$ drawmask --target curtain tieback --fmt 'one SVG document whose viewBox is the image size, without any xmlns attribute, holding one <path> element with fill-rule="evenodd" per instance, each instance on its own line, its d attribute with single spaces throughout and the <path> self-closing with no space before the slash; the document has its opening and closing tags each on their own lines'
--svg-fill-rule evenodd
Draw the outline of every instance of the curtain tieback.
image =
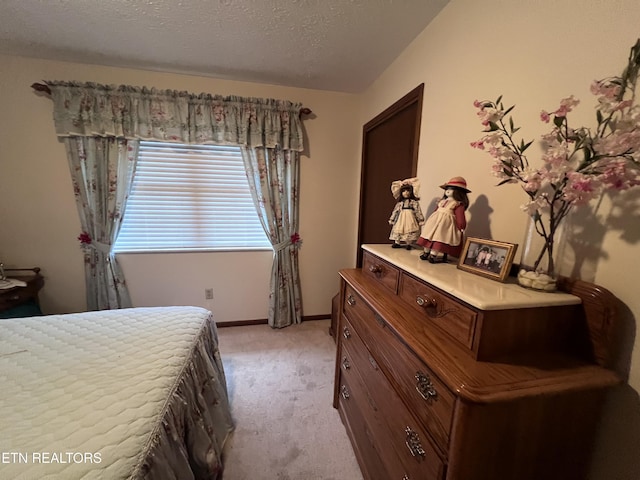
<svg viewBox="0 0 640 480">
<path fill-rule="evenodd" d="M 90 248 L 102 253 L 106 254 L 110 254 L 111 250 L 111 245 L 99 242 L 93 241 L 90 243 L 85 245 Z"/>
<path fill-rule="evenodd" d="M 293 244 L 293 243 L 290 238 L 284 241 L 273 245 L 274 252 L 278 252 Z"/>
<path fill-rule="evenodd" d="M 277 244 L 272 245 L 276 253 L 291 245 L 295 247 L 296 249 L 301 247 L 302 240 L 299 234 L 296 232 L 290 236 L 290 238 L 284 241 Z"/>
</svg>

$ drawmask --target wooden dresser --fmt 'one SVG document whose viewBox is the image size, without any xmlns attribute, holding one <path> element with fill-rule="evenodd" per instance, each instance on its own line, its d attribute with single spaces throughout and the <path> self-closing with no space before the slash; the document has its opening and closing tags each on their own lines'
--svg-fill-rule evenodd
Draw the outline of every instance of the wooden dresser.
<svg viewBox="0 0 640 480">
<path fill-rule="evenodd" d="M 613 363 L 611 343 L 616 316 L 616 299 L 607 291 L 585 282 L 563 283 L 564 292 L 544 293 L 526 290 L 512 282 L 504 284 L 457 269 L 454 264 L 432 264 L 419 260 L 419 250 L 392 249 L 389 245 L 364 245 L 363 269 L 341 270 L 340 310 L 334 330 L 338 336 L 334 401 L 351 440 L 364 477 L 369 480 L 519 480 L 533 479 L 584 480 L 587 476 L 591 450 L 605 393 L 620 380 L 609 367 Z"/>
</svg>

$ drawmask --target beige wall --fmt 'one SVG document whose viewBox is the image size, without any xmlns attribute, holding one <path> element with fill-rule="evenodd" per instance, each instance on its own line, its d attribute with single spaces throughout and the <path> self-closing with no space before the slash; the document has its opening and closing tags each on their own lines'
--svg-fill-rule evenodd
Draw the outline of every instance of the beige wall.
<svg viewBox="0 0 640 480">
<path fill-rule="evenodd" d="M 48 280 L 42 298 L 47 312 L 75 311 L 84 309 L 84 283 L 80 251 L 75 240 L 79 229 L 63 147 L 54 139 L 50 101 L 36 96 L 28 85 L 43 78 L 133 84 L 211 93 L 283 98 L 301 102 L 313 109 L 316 117 L 305 122 L 310 138 L 310 155 L 302 159 L 301 232 L 304 242 L 300 257 L 305 316 L 329 313 L 331 295 L 338 289 L 336 270 L 355 263 L 361 126 L 419 84 L 426 83 L 418 171 L 422 184 L 423 209 L 440 192 L 437 185 L 453 176 L 464 175 L 470 184 L 472 202 L 485 201 L 491 212 L 482 220 L 472 206 L 469 211 L 469 234 L 482 233 L 499 240 L 521 243 L 526 219 L 518 207 L 524 196 L 515 186 L 494 187 L 488 156 L 467 145 L 481 135 L 472 101 L 504 95 L 506 102 L 518 105 L 515 114 L 525 136 L 532 139 L 545 131 L 537 116 L 542 108 L 554 109 L 559 99 L 574 93 L 583 103 L 571 119 L 587 125 L 594 120 L 589 85 L 593 79 L 619 73 L 631 45 L 640 34 L 640 5 L 634 0 L 530 0 L 452 0 L 436 19 L 363 95 L 350 95 L 123 69 L 95 67 L 0 56 L 0 259 L 14 265 L 41 265 Z M 590 209 L 590 229 L 582 237 L 598 254 L 581 268 L 584 278 L 596 281 L 616 294 L 627 306 L 626 352 L 630 372 L 630 387 L 622 388 L 612 397 L 605 416 L 592 479 L 640 479 L 637 446 L 640 442 L 640 362 L 635 331 L 640 305 L 636 280 L 640 266 L 638 243 L 640 239 L 640 190 L 608 199 Z M 136 305 L 188 303 L 212 307 L 219 321 L 266 317 L 265 278 L 271 261 L 258 253 L 230 256 L 185 254 L 167 256 L 133 255 L 122 258 Z M 213 287 L 217 295 L 210 306 L 203 298 L 203 288 Z"/>
<path fill-rule="evenodd" d="M 516 104 L 515 119 L 529 141 L 545 131 L 545 125 L 539 121 L 539 111 L 556 109 L 560 99 L 573 94 L 583 101 L 571 119 L 578 125 L 594 125 L 594 99 L 588 90 L 592 80 L 621 73 L 628 57 L 629 49 L 640 35 L 640 4 L 634 0 L 586 1 L 548 0 L 525 1 L 502 0 L 453 0 L 364 95 L 360 124 L 371 118 L 420 83 L 425 83 L 418 175 L 422 182 L 422 204 L 424 209 L 440 191 L 438 185 L 456 175 L 465 175 L 471 189 L 468 234 L 484 233 L 503 241 L 522 243 L 526 219 L 518 206 L 526 200 L 517 186 L 495 187 L 495 180 L 490 174 L 491 158 L 485 153 L 471 148 L 468 143 L 479 138 L 481 128 L 472 104 L 475 99 L 495 99 L 503 93 L 506 105 Z M 640 188 L 584 209 L 577 219 L 578 227 L 589 226 L 579 239 L 595 251 L 581 268 L 582 277 L 600 284 L 614 293 L 626 304 L 624 352 L 630 371 L 630 387 L 622 388 L 612 396 L 603 427 L 592 475 L 594 479 L 640 479 L 640 464 L 633 446 L 640 442 L 640 404 L 637 393 L 640 388 L 640 364 L 636 323 L 640 315 L 640 299 L 637 280 L 640 269 Z"/>
<path fill-rule="evenodd" d="M 0 249 L 0 261 L 10 266 L 40 266 L 47 280 L 41 298 L 45 313 L 81 311 L 86 308 L 82 256 L 76 239 L 80 229 L 64 149 L 54 136 L 51 101 L 34 93 L 29 85 L 44 79 L 91 81 L 109 84 L 125 84 L 229 95 L 280 98 L 300 102 L 313 110 L 313 115 L 304 122 L 308 137 L 308 149 L 301 161 L 301 182 L 300 233 L 303 240 L 300 262 L 304 316 L 329 315 L 332 297 L 338 290 L 337 269 L 354 264 L 358 193 L 351 180 L 356 177 L 360 129 L 357 122 L 357 97 L 353 95 L 220 80 L 210 78 L 65 63 L 6 56 L 0 56 Z M 152 255 L 120 255 L 135 306 L 190 304 L 211 308 L 218 322 L 267 318 L 268 286 L 271 267 L 271 252 Z M 214 288 L 214 301 L 204 300 L 204 288 Z"/>
</svg>

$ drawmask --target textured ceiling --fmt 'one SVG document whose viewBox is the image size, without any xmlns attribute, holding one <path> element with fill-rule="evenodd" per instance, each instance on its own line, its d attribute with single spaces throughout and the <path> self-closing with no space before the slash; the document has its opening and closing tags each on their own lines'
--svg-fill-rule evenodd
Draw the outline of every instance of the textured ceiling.
<svg viewBox="0 0 640 480">
<path fill-rule="evenodd" d="M 0 0 L 0 53 L 75 62 L 202 75 L 235 80 L 356 93 L 368 87 L 441 10 L 450 0 Z"/>
</svg>

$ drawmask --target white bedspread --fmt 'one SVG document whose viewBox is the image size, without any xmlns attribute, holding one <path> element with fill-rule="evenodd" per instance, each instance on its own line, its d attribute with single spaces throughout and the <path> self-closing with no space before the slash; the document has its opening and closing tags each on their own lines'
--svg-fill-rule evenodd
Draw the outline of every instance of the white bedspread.
<svg viewBox="0 0 640 480">
<path fill-rule="evenodd" d="M 90 479 L 159 478 L 157 471 L 167 460 L 159 457 L 159 451 L 178 448 L 157 445 L 163 436 L 182 441 L 187 434 L 174 431 L 185 426 L 172 424 L 171 411 L 190 403 L 176 396 L 177 391 L 184 388 L 185 373 L 195 368 L 193 358 L 198 350 L 207 349 L 214 360 L 200 370 L 208 370 L 204 382 L 216 383 L 217 396 L 214 401 L 225 424 L 219 426 L 217 452 L 207 445 L 205 455 L 219 455 L 226 436 L 232 429 L 224 376 L 217 352 L 217 338 L 210 311 L 195 307 L 161 307 L 157 308 L 140 308 L 5 320 L 0 321 L 0 479 Z M 183 412 L 172 412 L 177 423 L 188 423 Z M 203 406 L 186 405 L 200 415 Z M 215 363 L 219 363 L 220 371 L 214 373 Z"/>
</svg>

